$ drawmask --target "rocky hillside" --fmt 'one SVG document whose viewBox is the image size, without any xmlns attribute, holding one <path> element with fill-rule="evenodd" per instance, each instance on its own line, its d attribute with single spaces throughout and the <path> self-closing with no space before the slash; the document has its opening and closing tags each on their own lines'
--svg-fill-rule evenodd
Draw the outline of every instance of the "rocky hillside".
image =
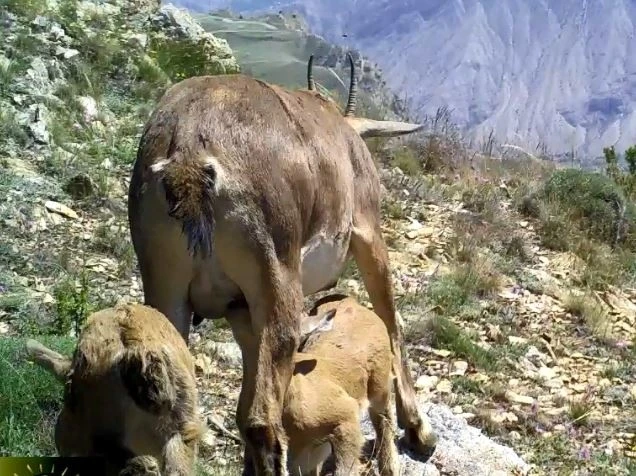
<svg viewBox="0 0 636 476">
<path fill-rule="evenodd" d="M 493 128 L 498 139 L 520 145 L 531 151 L 542 142 L 555 154 L 568 154 L 573 150 L 585 160 L 600 155 L 603 147 L 614 144 L 621 149 L 632 146 L 636 115 L 633 79 L 636 69 L 631 53 L 636 45 L 633 32 L 636 19 L 636 6 L 632 0 L 565 0 L 536 2 L 532 0 L 418 0 L 396 1 L 374 0 L 362 3 L 356 0 L 288 0 L 284 1 L 252 0 L 179 0 L 195 9 L 231 8 L 241 12 L 272 11 L 298 12 L 306 17 L 313 31 L 331 41 L 354 46 L 379 63 L 385 72 L 388 83 L 400 94 L 407 94 L 415 109 L 430 113 L 440 106 L 450 106 L 458 123 L 466 126 L 476 140 L 483 140 Z"/>
<path fill-rule="evenodd" d="M 609 175 L 564 169 L 536 160 L 493 160 L 471 155 L 446 117 L 440 116 L 423 134 L 401 142 L 368 141 L 381 171 L 384 190 L 383 229 L 389 248 L 398 304 L 420 400 L 441 440 L 431 461 L 420 463 L 401 450 L 405 475 L 590 474 L 632 475 L 636 470 L 636 166 L 630 175 L 610 168 Z M 173 82 L 193 74 L 234 72 L 238 67 L 228 43 L 205 32 L 189 15 L 155 2 L 112 0 L 105 2 L 1 0 L 0 11 L 0 345 L 0 455 L 54 454 L 52 425 L 63 391 L 56 381 L 24 360 L 24 337 L 33 336 L 68 354 L 88 313 L 105 305 L 142 299 L 141 285 L 127 227 L 126 191 L 140 131 L 161 92 Z M 202 323 L 191 335 L 202 405 L 209 427 L 200 456 L 200 474 L 236 475 L 241 454 L 233 419 L 240 385 L 240 354 L 224 321 Z M 353 264 L 338 283 L 338 289 L 369 301 Z"/>
</svg>

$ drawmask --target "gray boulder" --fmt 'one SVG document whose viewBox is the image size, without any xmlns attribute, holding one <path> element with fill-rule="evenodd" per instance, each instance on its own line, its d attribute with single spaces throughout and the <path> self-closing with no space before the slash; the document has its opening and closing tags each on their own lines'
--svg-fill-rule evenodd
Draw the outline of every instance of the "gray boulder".
<svg viewBox="0 0 636 476">
<path fill-rule="evenodd" d="M 400 458 L 401 474 L 407 476 L 444 475 L 489 476 L 524 475 L 528 473 L 530 467 L 512 449 L 497 443 L 485 435 L 477 428 L 470 426 L 462 416 L 454 414 L 448 406 L 427 402 L 421 404 L 421 410 L 427 415 L 438 437 L 438 442 L 436 450 L 432 457 L 426 463 L 418 461 L 416 457 L 400 447 Z M 368 442 L 376 438 L 371 423 L 366 416 L 362 423 L 363 432 Z"/>
</svg>

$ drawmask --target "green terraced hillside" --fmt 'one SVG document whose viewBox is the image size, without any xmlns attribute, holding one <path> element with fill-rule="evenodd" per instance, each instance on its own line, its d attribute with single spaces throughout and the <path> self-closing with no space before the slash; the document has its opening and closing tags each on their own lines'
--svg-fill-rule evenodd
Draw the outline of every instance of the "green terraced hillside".
<svg viewBox="0 0 636 476">
<path fill-rule="evenodd" d="M 301 20 L 272 15 L 245 19 L 218 12 L 214 14 L 201 14 L 194 16 L 205 30 L 228 41 L 243 72 L 272 83 L 294 88 L 306 87 L 306 69 L 309 56 L 315 53 L 314 76 L 318 84 L 341 98 L 345 98 L 348 90 L 349 72 L 345 48 L 328 43 L 319 37 L 307 32 Z M 362 93 L 362 101 L 366 103 L 371 96 L 374 106 L 391 104 L 393 95 L 386 90 L 380 71 L 365 59 L 363 71 L 358 71 Z M 359 52 L 353 51 L 354 58 L 359 58 Z"/>
</svg>

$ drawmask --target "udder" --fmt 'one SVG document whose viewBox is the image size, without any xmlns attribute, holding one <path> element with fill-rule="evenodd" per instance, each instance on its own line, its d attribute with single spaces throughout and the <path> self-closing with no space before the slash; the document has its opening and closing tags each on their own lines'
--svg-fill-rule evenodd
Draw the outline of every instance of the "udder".
<svg viewBox="0 0 636 476">
<path fill-rule="evenodd" d="M 319 234 L 313 237 L 307 243 L 301 250 L 302 268 L 302 278 L 303 294 L 308 295 L 317 292 L 330 285 L 334 284 L 342 272 L 344 266 L 348 255 L 350 236 L 350 231 L 340 234 L 335 237 L 329 237 L 324 234 Z"/>
<path fill-rule="evenodd" d="M 301 265 L 303 293 L 307 295 L 317 292 L 335 283 L 342 272 L 347 258 L 351 232 L 347 231 L 331 236 L 322 233 L 316 235 L 309 240 L 301 250 Z M 242 293 L 240 289 L 223 271 L 214 252 L 211 257 L 196 264 L 195 275 L 189 287 L 189 299 L 195 313 L 201 317 L 213 319 L 223 317 L 229 304 L 242 298 Z"/>
</svg>

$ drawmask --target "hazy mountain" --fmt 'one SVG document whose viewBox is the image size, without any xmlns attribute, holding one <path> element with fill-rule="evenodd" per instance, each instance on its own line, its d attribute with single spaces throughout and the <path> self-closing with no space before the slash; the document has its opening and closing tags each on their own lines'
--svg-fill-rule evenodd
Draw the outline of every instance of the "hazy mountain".
<svg viewBox="0 0 636 476">
<path fill-rule="evenodd" d="M 224 7 L 245 13 L 263 10 L 295 10 L 305 16 L 314 32 L 330 40 L 354 46 L 381 66 L 388 83 L 398 94 L 407 96 L 415 110 L 431 113 L 439 106 L 448 105 L 453 111 L 454 118 L 477 138 L 483 138 L 493 129 L 499 139 L 531 148 L 543 141 L 552 153 L 568 153 L 574 148 L 579 154 L 598 155 L 604 146 L 614 144 L 620 150 L 636 142 L 636 63 L 634 25 L 636 18 L 636 0 L 365 0 L 298 0 L 291 2 L 272 2 L 264 0 L 180 0 L 180 4 L 202 11 Z"/>
</svg>

